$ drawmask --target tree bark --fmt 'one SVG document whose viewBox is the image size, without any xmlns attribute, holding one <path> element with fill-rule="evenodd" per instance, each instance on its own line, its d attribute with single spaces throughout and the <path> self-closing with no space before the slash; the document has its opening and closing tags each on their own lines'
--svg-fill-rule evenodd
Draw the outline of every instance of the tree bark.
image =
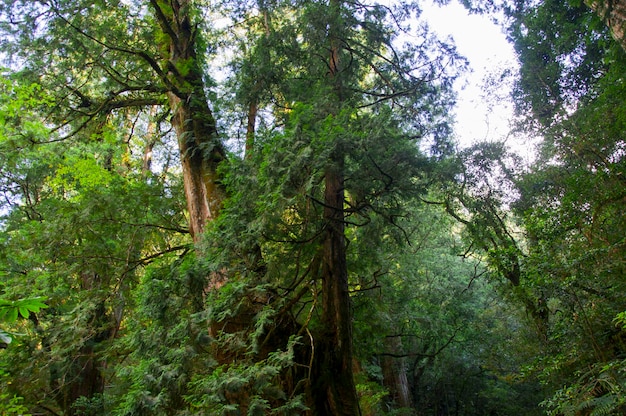
<svg viewBox="0 0 626 416">
<path fill-rule="evenodd" d="M 327 169 L 325 179 L 325 200 L 324 216 L 326 223 L 326 231 L 323 249 L 322 280 L 322 322 L 324 330 L 318 337 L 315 350 L 313 393 L 316 414 L 355 416 L 360 414 L 359 406 L 353 376 L 353 368 L 351 314 L 344 228 L 344 198 L 343 153 L 338 151 L 331 166 Z"/>
<path fill-rule="evenodd" d="M 172 123 L 177 135 L 183 174 L 183 180 L 190 222 L 190 232 L 195 242 L 199 241 L 204 229 L 205 224 L 218 216 L 224 197 L 224 192 L 218 180 L 217 169 L 219 164 L 225 157 L 223 150 L 217 142 L 217 134 L 210 110 L 203 97 L 199 98 L 197 103 L 192 103 L 187 99 L 183 100 L 175 94 L 169 93 L 170 106 L 173 112 Z"/>
<path fill-rule="evenodd" d="M 609 28 L 613 37 L 620 45 L 625 52 L 626 50 L 626 2 L 623 0 L 585 0 L 585 4 L 591 8 L 602 20 Z"/>
<path fill-rule="evenodd" d="M 413 408 L 413 402 L 407 374 L 407 365 L 406 358 L 400 357 L 385 356 L 382 358 L 383 376 L 383 383 L 388 388 L 391 398 L 399 408 Z M 404 352 L 400 337 L 392 337 L 385 340 L 386 351 L 400 355 Z"/>
<path fill-rule="evenodd" d="M 248 106 L 247 125 L 246 133 L 245 152 L 245 157 L 250 158 L 252 154 L 254 147 L 255 134 L 256 126 L 256 121 L 258 110 L 258 104 L 257 100 L 253 98 Z"/>
<path fill-rule="evenodd" d="M 225 159 L 225 151 L 218 137 L 215 120 L 207 102 L 201 68 L 198 63 L 195 47 L 196 29 L 193 25 L 189 14 L 191 5 L 189 0 L 172 0 L 168 1 L 150 0 L 161 28 L 168 39 L 169 58 L 167 62 L 168 78 L 172 88 L 167 94 L 172 115 L 171 123 L 177 135 L 183 174 L 183 178 L 190 223 L 190 232 L 195 242 L 199 241 L 204 229 L 206 222 L 216 218 L 219 213 L 225 194 L 219 182 L 217 171 L 218 164 Z"/>
</svg>

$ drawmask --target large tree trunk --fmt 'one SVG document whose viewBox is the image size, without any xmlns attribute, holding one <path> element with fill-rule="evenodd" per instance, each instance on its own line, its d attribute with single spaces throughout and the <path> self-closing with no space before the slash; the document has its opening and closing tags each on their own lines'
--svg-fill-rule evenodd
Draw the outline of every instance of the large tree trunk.
<svg viewBox="0 0 626 416">
<path fill-rule="evenodd" d="M 346 256 L 346 248 L 344 230 L 344 200 L 343 155 L 337 155 L 332 166 L 327 169 L 325 180 L 325 200 L 324 216 L 326 223 L 326 231 L 323 249 L 322 282 L 322 317 L 323 333 L 319 334 L 315 348 L 313 390 L 315 414 L 355 416 L 360 414 L 358 401 L 353 376 L 351 313 Z"/>
<path fill-rule="evenodd" d="M 173 115 L 171 122 L 177 136 L 182 166 L 185 192 L 190 220 L 190 229 L 193 239 L 197 242 L 202 234 L 206 222 L 217 217 L 224 198 L 224 192 L 218 180 L 217 167 L 220 162 L 225 159 L 225 152 L 218 138 L 215 120 L 207 102 L 202 75 L 195 48 L 196 29 L 192 24 L 189 13 L 191 5 L 189 0 L 172 0 L 166 1 L 150 0 L 162 30 L 168 39 L 169 57 L 167 64 L 169 81 L 171 90 L 168 94 L 170 107 Z"/>
<path fill-rule="evenodd" d="M 622 49 L 626 51 L 626 1 L 622 0 L 585 0 L 585 2 L 603 21 L 609 28 L 614 39 L 621 45 Z"/>
<path fill-rule="evenodd" d="M 344 203 L 345 199 L 344 162 L 345 157 L 343 147 L 338 145 L 325 171 L 324 218 L 326 228 L 323 245 L 322 274 L 322 319 L 323 331 L 316 340 L 313 370 L 313 400 L 316 414 L 353 416 L 361 414 L 353 376 L 352 325 L 351 301 L 349 293 L 345 233 L 345 218 Z M 329 59 L 330 79 L 335 95 L 333 99 L 338 109 L 343 101 L 342 84 L 340 77 L 340 61 L 341 43 L 338 33 L 341 28 L 333 27 L 338 21 L 341 5 L 340 0 L 332 0 L 331 5 L 331 22 L 329 31 L 330 53 Z"/>
<path fill-rule="evenodd" d="M 206 222 L 217 217 L 224 197 L 224 193 L 218 180 L 217 169 L 218 163 L 224 159 L 224 153 L 217 141 L 215 125 L 210 111 L 204 99 L 204 94 L 199 98 L 194 98 L 192 92 L 188 99 L 182 99 L 173 93 L 169 93 L 170 105 L 173 111 L 172 124 L 177 134 L 182 167 L 185 193 L 189 215 L 190 231 L 194 241 L 198 241 L 203 232 Z"/>
</svg>

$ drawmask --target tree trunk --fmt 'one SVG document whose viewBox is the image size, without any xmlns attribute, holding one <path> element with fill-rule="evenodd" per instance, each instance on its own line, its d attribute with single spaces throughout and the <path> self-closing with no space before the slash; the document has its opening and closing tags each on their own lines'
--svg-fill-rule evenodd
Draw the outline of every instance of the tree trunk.
<svg viewBox="0 0 626 416">
<path fill-rule="evenodd" d="M 313 369 L 313 397 L 316 414 L 353 416 L 361 414 L 353 375 L 352 326 L 351 302 L 349 293 L 345 233 L 345 214 L 344 153 L 343 146 L 339 143 L 325 171 L 324 218 L 326 228 L 323 245 L 322 274 L 322 320 L 323 330 L 316 341 Z M 330 4 L 331 10 L 329 36 L 330 49 L 329 64 L 330 72 L 329 76 L 335 95 L 333 101 L 337 107 L 331 114 L 339 108 L 344 98 L 342 92 L 342 83 L 340 77 L 340 60 L 341 44 L 337 24 L 342 2 L 334 0 Z"/>
<path fill-rule="evenodd" d="M 391 398 L 395 403 L 397 407 L 413 409 L 413 404 L 411 391 L 408 380 L 407 373 L 407 365 L 406 358 L 401 358 L 390 356 L 383 356 L 382 360 L 383 378 L 383 383 L 389 390 Z M 386 338 L 385 344 L 386 350 L 393 354 L 401 355 L 404 351 L 401 341 L 399 337 Z"/>
<path fill-rule="evenodd" d="M 322 317 L 323 333 L 319 334 L 315 348 L 313 390 L 315 414 L 355 416 L 360 414 L 353 374 L 351 315 L 344 229 L 344 200 L 343 155 L 337 155 L 332 166 L 327 169 L 325 180 L 325 201 L 324 216 L 326 223 L 326 231 L 323 249 L 322 282 Z"/>
<path fill-rule="evenodd" d="M 145 176 L 149 174 L 151 170 L 153 157 L 153 149 L 156 144 L 158 139 L 156 129 L 156 124 L 154 121 L 150 121 L 147 128 L 146 142 L 144 145 L 144 149 L 142 161 L 142 175 Z M 153 106 L 150 111 L 151 118 L 156 115 L 157 106 Z"/>
<path fill-rule="evenodd" d="M 246 135 L 245 150 L 245 157 L 249 159 L 254 149 L 256 123 L 260 102 L 260 96 L 263 90 L 269 86 L 265 76 L 257 76 L 248 98 L 248 109 Z M 262 57 L 261 61 L 263 64 L 257 67 L 255 71 L 272 71 L 271 64 L 271 58 L 269 52 L 269 46 L 271 30 L 271 22 L 270 13 L 263 0 L 259 0 L 258 5 L 263 19 L 264 33 L 257 46 Z"/>
<path fill-rule="evenodd" d="M 256 99 L 252 99 L 248 106 L 247 125 L 246 133 L 245 152 L 245 157 L 250 158 L 252 154 L 254 147 L 255 134 L 256 124 L 256 119 L 258 111 L 258 103 Z"/>
<path fill-rule="evenodd" d="M 609 28 L 613 37 L 620 45 L 625 52 L 626 50 L 626 2 L 623 0 L 585 0 L 585 3 L 596 13 Z"/>
<path fill-rule="evenodd" d="M 191 5 L 189 0 L 172 0 L 168 1 L 150 0 L 163 33 L 167 36 L 170 56 L 167 63 L 168 79 L 171 89 L 168 94 L 169 104 L 173 115 L 171 122 L 177 136 L 183 173 L 184 186 L 189 215 L 191 235 L 196 242 L 200 240 L 206 222 L 217 217 L 224 198 L 224 192 L 218 180 L 217 167 L 221 161 L 225 159 L 225 152 L 218 138 L 215 120 L 207 102 L 201 68 L 198 63 L 195 47 L 196 29 L 192 24 L 189 13 Z"/>
<path fill-rule="evenodd" d="M 183 100 L 173 93 L 169 93 L 170 105 L 173 112 L 172 123 L 177 135 L 183 174 L 184 187 L 189 216 L 191 234 L 195 242 L 199 241 L 204 229 L 206 222 L 217 217 L 224 198 L 224 193 L 218 180 L 217 169 L 218 164 L 224 159 L 224 153 L 217 141 L 217 135 L 212 115 L 204 99 L 204 93 L 195 105 L 188 99 Z M 191 101 L 197 101 L 190 94 Z"/>
</svg>

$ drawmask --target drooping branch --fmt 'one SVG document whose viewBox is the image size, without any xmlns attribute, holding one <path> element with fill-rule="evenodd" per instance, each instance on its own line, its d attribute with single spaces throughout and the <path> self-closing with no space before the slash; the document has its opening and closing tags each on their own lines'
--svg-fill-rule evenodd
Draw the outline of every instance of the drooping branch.
<svg viewBox="0 0 626 416">
<path fill-rule="evenodd" d="M 113 45 L 96 38 L 75 25 L 71 22 L 59 11 L 53 8 L 54 14 L 73 30 L 77 33 L 101 46 L 111 50 L 138 57 L 150 66 L 164 84 L 170 90 L 178 92 L 178 90 L 170 80 L 166 73 L 162 70 L 157 61 L 145 51 L 141 50 L 135 50 L 130 48 L 117 45 Z"/>
</svg>

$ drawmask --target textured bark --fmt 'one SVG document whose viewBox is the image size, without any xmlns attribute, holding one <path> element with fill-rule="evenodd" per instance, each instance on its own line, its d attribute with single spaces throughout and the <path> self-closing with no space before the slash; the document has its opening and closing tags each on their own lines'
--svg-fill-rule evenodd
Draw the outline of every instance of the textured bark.
<svg viewBox="0 0 626 416">
<path fill-rule="evenodd" d="M 603 21 L 609 28 L 613 37 L 620 45 L 625 52 L 626 50 L 626 1 L 622 0 L 585 0 L 585 2 Z"/>
<path fill-rule="evenodd" d="M 190 230 L 194 241 L 198 241 L 204 229 L 206 222 L 217 217 L 224 198 L 224 192 L 218 180 L 217 169 L 220 162 L 225 159 L 225 152 L 218 138 L 215 120 L 206 99 L 201 69 L 198 63 L 195 47 L 196 31 L 189 16 L 191 4 L 189 0 L 174 0 L 166 1 L 150 0 L 162 30 L 168 39 L 169 58 L 167 62 L 167 79 L 171 89 L 168 93 L 169 104 L 173 115 L 171 122 L 177 136 L 182 166 L 185 192 L 190 220 Z"/>
<path fill-rule="evenodd" d="M 224 197 L 224 193 L 218 180 L 217 166 L 224 158 L 223 150 L 217 142 L 217 136 L 212 116 L 207 104 L 202 100 L 194 105 L 186 100 L 182 100 L 174 94 L 169 93 L 170 105 L 174 114 L 172 118 L 172 124 L 177 134 L 182 168 L 185 193 L 189 215 L 190 229 L 194 241 L 198 241 L 203 232 L 206 222 L 217 217 Z"/>
<path fill-rule="evenodd" d="M 247 123 L 246 135 L 245 152 L 245 157 L 248 158 L 250 157 L 254 148 L 255 133 L 256 125 L 256 121 L 258 110 L 258 102 L 254 97 L 249 104 L 248 108 Z"/>
<path fill-rule="evenodd" d="M 344 229 L 344 198 L 343 155 L 337 154 L 332 166 L 327 169 L 325 179 L 325 204 L 324 215 L 327 227 L 323 249 L 322 278 L 322 316 L 324 332 L 318 335 L 315 351 L 313 387 L 315 414 L 355 416 L 360 414 L 358 401 L 353 376 L 353 368 L 351 314 Z"/>
<path fill-rule="evenodd" d="M 406 358 L 389 356 L 382 357 L 383 379 L 384 385 L 388 388 L 391 398 L 399 408 L 413 408 L 412 397 L 407 375 L 407 367 Z M 386 351 L 396 354 L 400 356 L 403 352 L 402 344 L 399 337 L 392 337 L 386 339 L 385 345 Z"/>
</svg>

